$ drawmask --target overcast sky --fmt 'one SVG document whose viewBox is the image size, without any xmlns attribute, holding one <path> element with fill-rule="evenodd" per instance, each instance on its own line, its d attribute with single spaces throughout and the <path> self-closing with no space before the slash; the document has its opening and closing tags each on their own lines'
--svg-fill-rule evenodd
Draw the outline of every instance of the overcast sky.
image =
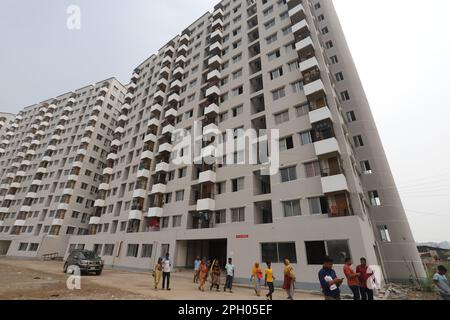
<svg viewBox="0 0 450 320">
<path fill-rule="evenodd" d="M 450 124 L 449 82 L 450 68 L 450 44 L 448 16 L 450 0 L 382 0 L 372 1 L 350 0 L 334 0 L 335 4 L 375 116 L 382 139 L 417 241 L 437 241 L 450 240 Z M 120 0 L 0 0 L 0 112 L 15 112 L 24 107 L 113 76 L 126 84 L 133 69 L 201 15 L 212 8 L 216 1 L 206 0 L 134 0 L 130 1 Z M 81 30 L 68 30 L 66 9 L 73 3 L 81 8 Z"/>
</svg>

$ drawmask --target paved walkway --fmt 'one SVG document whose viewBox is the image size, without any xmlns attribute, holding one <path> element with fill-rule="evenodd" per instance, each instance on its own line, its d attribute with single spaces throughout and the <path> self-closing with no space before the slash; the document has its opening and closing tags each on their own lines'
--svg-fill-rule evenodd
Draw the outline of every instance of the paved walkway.
<svg viewBox="0 0 450 320">
<path fill-rule="evenodd" d="M 174 273 L 171 278 L 171 291 L 161 290 L 155 291 L 153 288 L 153 278 L 150 273 L 144 273 L 113 270 L 105 268 L 101 276 L 83 276 L 81 280 L 81 290 L 83 290 L 83 283 L 88 286 L 90 284 L 128 291 L 133 294 L 140 295 L 144 299 L 175 300 L 191 299 L 192 300 L 265 300 L 265 296 L 261 297 L 257 297 L 251 287 L 239 285 L 234 287 L 232 294 L 223 292 L 223 286 L 220 292 L 213 291 L 209 291 L 209 285 L 205 286 L 205 292 L 198 291 L 198 286 L 192 282 L 192 275 L 186 272 Z M 63 262 L 46 262 L 34 260 L 22 260 L 7 258 L 0 258 L 0 264 L 5 264 L 20 269 L 29 269 L 47 273 L 63 275 L 62 270 Z M 321 296 L 317 294 L 304 292 L 297 292 L 295 296 L 296 300 L 322 300 Z M 275 300 L 285 300 L 286 296 L 283 290 L 276 290 L 274 297 Z M 268 290 L 263 288 L 263 296 Z M 60 281 L 64 281 L 65 277 Z"/>
</svg>

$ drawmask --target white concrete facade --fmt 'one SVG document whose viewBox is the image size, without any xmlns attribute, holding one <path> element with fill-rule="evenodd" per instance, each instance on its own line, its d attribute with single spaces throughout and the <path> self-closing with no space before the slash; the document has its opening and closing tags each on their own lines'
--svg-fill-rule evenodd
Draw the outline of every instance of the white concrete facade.
<svg viewBox="0 0 450 320">
<path fill-rule="evenodd" d="M 168 250 L 178 268 L 191 267 L 196 255 L 223 260 L 232 256 L 237 267 L 237 281 L 248 279 L 252 264 L 257 261 L 272 260 L 277 273 L 281 275 L 282 259 L 288 258 L 294 261 L 300 286 L 317 289 L 317 273 L 324 255 L 332 255 L 340 272 L 344 257 L 349 255 L 356 261 L 364 255 L 372 265 L 382 265 L 385 278 L 398 281 L 409 279 L 413 268 L 419 278 L 425 275 L 397 191 L 385 195 L 385 184 L 394 185 L 370 110 L 333 7 L 330 0 L 306 1 L 267 1 L 225 0 L 214 7 L 213 13 L 206 13 L 133 71 L 130 84 L 123 88 L 116 80 L 108 80 L 108 91 L 101 90 L 103 82 L 94 87 L 103 99 L 93 96 L 92 101 L 104 107 L 79 117 L 74 114 L 83 104 L 79 94 L 68 94 L 24 110 L 12 122 L 13 136 L 2 134 L 0 148 L 5 147 L 5 158 L 1 159 L 0 212 L 0 249 L 10 240 L 7 255 L 34 255 L 24 245 L 39 244 L 35 256 L 56 246 L 47 239 L 62 239 L 61 249 L 63 254 L 74 248 L 95 249 L 107 264 L 130 269 L 148 269 Z M 228 129 L 280 129 L 280 172 L 270 176 L 261 175 L 262 164 L 178 164 L 174 160 L 182 155 L 177 143 L 178 128 L 193 133 L 196 120 L 205 134 L 200 146 L 204 157 L 219 154 L 213 139 L 216 131 L 223 133 Z M 69 149 L 71 133 L 55 126 L 78 121 L 79 127 L 92 134 L 80 137 L 81 145 Z M 84 159 L 70 167 L 71 154 L 64 156 L 68 165 L 43 166 L 54 154 L 70 149 Z M 103 123 L 107 142 L 95 141 L 99 128 L 98 120 Z M 26 152 L 31 147 L 37 155 L 24 154 L 32 162 L 29 167 L 16 152 Z M 70 218 L 74 212 L 86 213 L 82 222 Z M 380 236 L 379 229 L 390 230 L 390 242 Z M 30 180 L 30 189 L 10 185 Z M 24 226 L 13 226 L 19 216 L 26 221 Z M 80 193 L 85 193 L 82 208 L 76 200 Z M 118 88 L 114 100 L 109 99 L 112 87 Z M 93 146 L 101 146 L 104 152 L 94 154 Z M 35 199 L 27 198 L 26 193 L 38 191 Z M 363 146 L 355 144 L 355 136 L 363 140 Z M 14 178 L 24 168 L 26 177 Z M 29 229 L 34 237 L 22 239 Z M 109 122 L 102 117 L 102 111 L 110 116 Z M 57 150 L 47 147 L 54 140 Z M 96 158 L 92 167 L 89 163 L 89 157 Z M 396 209 L 383 204 L 397 203 Z M 84 189 L 86 182 L 95 189 Z"/>
</svg>

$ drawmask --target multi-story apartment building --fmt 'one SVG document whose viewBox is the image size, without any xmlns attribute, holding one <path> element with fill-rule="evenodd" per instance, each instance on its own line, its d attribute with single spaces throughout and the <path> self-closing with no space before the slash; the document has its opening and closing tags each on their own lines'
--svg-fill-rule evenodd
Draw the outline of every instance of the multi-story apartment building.
<svg viewBox="0 0 450 320">
<path fill-rule="evenodd" d="M 8 246 L 10 255 L 26 255 L 28 244 L 35 250 L 45 240 L 63 244 L 64 249 L 84 248 L 96 250 L 108 265 L 132 269 L 149 269 L 160 256 L 170 253 L 176 268 L 192 267 L 195 256 L 224 259 L 232 256 L 237 267 L 236 281 L 247 279 L 253 262 L 270 260 L 281 279 L 283 259 L 289 258 L 296 266 L 299 285 L 304 288 L 317 288 L 317 272 L 325 255 L 331 256 L 339 266 L 346 257 L 366 257 L 372 265 L 381 265 L 385 280 L 400 280 L 424 276 L 424 271 L 364 92 L 331 0 L 224 0 L 188 27 L 135 69 L 123 98 L 116 93 L 114 102 L 104 102 L 102 111 L 110 117 L 103 119 L 103 141 L 94 141 L 97 131 L 85 141 L 88 151 L 82 163 L 70 160 L 69 149 L 75 158 L 79 148 L 62 147 L 60 163 L 55 164 L 54 175 L 38 167 L 55 160 L 31 155 L 30 176 L 31 186 L 12 185 L 22 164 L 22 145 L 30 132 L 35 135 L 41 127 L 49 109 L 72 107 L 65 98 L 72 94 L 27 109 L 15 119 L 15 127 L 3 160 L 0 240 L 13 239 Z M 46 153 L 54 133 L 43 132 L 38 138 Z M 277 170 L 269 172 L 264 156 L 269 152 L 271 163 Z M 264 142 L 278 136 L 275 150 L 271 143 L 266 151 Z M 109 79 L 109 93 L 113 85 L 122 93 L 124 87 Z M 74 115 L 81 127 L 91 120 Z M 65 170 L 76 170 L 76 180 L 64 174 Z M 46 121 L 55 126 L 60 118 L 60 114 Z M 76 219 L 85 212 L 84 224 Z M 91 157 L 96 147 L 104 151 Z M 36 187 L 36 177 L 46 177 Z M 75 138 L 75 134 L 67 131 L 67 139 Z M 234 143 L 245 137 L 247 144 Z M 31 230 L 25 241 L 22 234 Z M 91 130 L 102 130 L 98 124 Z M 78 192 L 84 201 L 78 203 Z M 106 92 L 96 94 L 105 97 Z"/>
<path fill-rule="evenodd" d="M 109 79 L 97 83 L 26 108 L 15 117 L 2 143 L 1 165 L 0 206 L 0 253 L 16 256 L 38 256 L 66 251 L 70 235 L 87 234 L 89 221 L 97 195 L 106 156 L 109 152 L 116 121 L 126 90 L 116 79 Z"/>
</svg>

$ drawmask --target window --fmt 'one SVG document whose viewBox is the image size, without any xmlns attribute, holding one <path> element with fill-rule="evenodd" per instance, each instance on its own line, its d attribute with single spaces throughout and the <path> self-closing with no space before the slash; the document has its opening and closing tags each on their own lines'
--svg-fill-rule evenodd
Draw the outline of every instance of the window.
<svg viewBox="0 0 450 320">
<path fill-rule="evenodd" d="M 349 247 L 348 240 L 330 240 L 328 241 L 311 241 L 305 242 L 307 261 L 307 265 L 322 265 L 324 261 L 322 260 L 327 256 L 333 259 L 335 264 L 344 264 L 346 258 L 351 258 Z"/>
<path fill-rule="evenodd" d="M 298 134 L 300 135 L 300 141 L 301 145 L 305 145 L 310 144 L 312 143 L 312 139 L 311 132 L 309 131 Z"/>
<path fill-rule="evenodd" d="M 215 211 L 215 223 L 218 224 L 222 224 L 226 223 L 226 212 L 225 210 Z"/>
<path fill-rule="evenodd" d="M 385 225 L 381 226 L 378 226 L 378 227 L 380 234 L 381 240 L 384 242 L 391 242 L 391 239 L 389 231 L 387 226 Z"/>
<path fill-rule="evenodd" d="M 20 243 L 19 246 L 18 251 L 26 251 L 28 247 L 28 243 Z"/>
<path fill-rule="evenodd" d="M 105 244 L 103 251 L 103 256 L 112 256 L 114 251 L 114 244 Z"/>
<path fill-rule="evenodd" d="M 303 81 L 297 81 L 293 83 L 291 83 L 291 86 L 294 93 L 299 93 L 303 92 L 303 88 L 304 86 Z"/>
<path fill-rule="evenodd" d="M 381 206 L 381 200 L 379 196 L 378 191 L 374 190 L 376 191 L 371 191 L 369 192 L 369 196 L 370 204 L 373 206 Z"/>
<path fill-rule="evenodd" d="M 232 95 L 235 96 L 242 95 L 243 93 L 243 86 L 241 86 L 232 90 Z"/>
<path fill-rule="evenodd" d="M 285 168 L 281 169 L 281 179 L 282 183 L 284 183 L 292 181 L 297 180 L 296 168 L 295 166 L 293 167 Z"/>
<path fill-rule="evenodd" d="M 283 76 L 283 68 L 281 67 L 278 68 L 270 72 L 270 76 L 271 80 L 274 80 L 282 76 Z"/>
<path fill-rule="evenodd" d="M 345 80 L 344 79 L 344 77 L 342 72 L 339 72 L 335 74 L 335 77 L 337 82 Z"/>
<path fill-rule="evenodd" d="M 152 244 L 143 244 L 142 247 L 141 258 L 151 258 L 152 254 L 153 246 Z"/>
<path fill-rule="evenodd" d="M 182 178 L 186 177 L 187 172 L 187 168 L 185 167 L 186 168 L 182 168 L 178 170 L 178 178 Z"/>
<path fill-rule="evenodd" d="M 244 178 L 237 178 L 232 180 L 232 192 L 237 192 L 244 189 Z"/>
<path fill-rule="evenodd" d="M 286 258 L 292 263 L 297 263 L 296 247 L 294 242 L 288 242 L 286 243 L 261 243 L 261 260 L 274 263 L 283 263 Z"/>
<path fill-rule="evenodd" d="M 232 218 L 232 222 L 244 222 L 245 220 L 245 208 L 243 207 L 241 208 L 237 208 L 231 209 Z"/>
<path fill-rule="evenodd" d="M 273 100 L 275 101 L 280 99 L 284 97 L 285 97 L 286 93 L 285 95 L 285 89 L 284 87 L 273 91 L 272 92 Z"/>
<path fill-rule="evenodd" d="M 309 114 L 309 103 L 306 103 L 295 107 L 296 111 L 296 113 L 297 117 L 301 117 Z"/>
<path fill-rule="evenodd" d="M 320 164 L 318 161 L 314 161 L 314 162 L 305 163 L 305 173 L 307 178 L 321 176 Z"/>
<path fill-rule="evenodd" d="M 348 91 L 345 91 L 341 92 L 341 97 L 342 101 L 346 101 L 350 100 L 350 96 Z"/>
<path fill-rule="evenodd" d="M 286 111 L 279 113 L 275 115 L 275 124 L 279 125 L 280 124 L 289 121 L 289 113 L 287 109 Z"/>
<path fill-rule="evenodd" d="M 289 63 L 288 62 L 288 67 L 290 72 L 294 71 L 299 69 L 299 63 L 297 60 Z"/>
<path fill-rule="evenodd" d="M 289 150 L 294 148 L 293 141 L 293 139 L 291 135 L 290 137 L 282 138 L 279 142 L 280 152 L 283 151 Z"/>
<path fill-rule="evenodd" d="M 352 122 L 356 121 L 356 117 L 354 111 L 350 111 L 346 113 L 347 120 L 349 123 Z"/>
<path fill-rule="evenodd" d="M 276 50 L 268 54 L 268 60 L 271 61 L 276 59 L 280 57 L 281 56 L 280 51 L 279 49 Z"/>
<path fill-rule="evenodd" d="M 310 208 L 311 212 L 311 214 L 316 215 L 324 214 L 328 214 L 328 202 L 326 198 L 324 197 L 317 197 L 313 198 L 310 198 L 309 201 Z"/>
<path fill-rule="evenodd" d="M 217 195 L 224 194 L 226 191 L 226 182 L 220 182 L 216 184 L 216 191 Z"/>
<path fill-rule="evenodd" d="M 300 200 L 293 200 L 291 201 L 286 201 L 282 202 L 283 208 L 284 217 L 287 217 L 300 216 L 301 214 Z"/>
<path fill-rule="evenodd" d="M 184 190 L 179 190 L 181 191 L 177 191 L 176 194 L 176 202 L 179 202 L 184 200 Z"/>
<path fill-rule="evenodd" d="M 133 257 L 137 258 L 138 254 L 139 246 L 138 244 L 128 244 L 127 251 L 127 257 Z"/>
<path fill-rule="evenodd" d="M 364 143 L 361 135 L 358 135 L 353 137 L 355 147 L 363 147 L 364 145 Z"/>
<path fill-rule="evenodd" d="M 276 33 L 266 38 L 266 41 L 268 45 L 276 41 L 277 41 L 277 35 Z"/>
<path fill-rule="evenodd" d="M 39 244 L 37 243 L 30 243 L 30 245 L 28 251 L 35 252 L 38 250 Z"/>
<path fill-rule="evenodd" d="M 370 165 L 370 162 L 366 160 L 367 161 L 361 161 L 361 167 L 363 174 L 369 175 L 367 174 L 372 174 L 373 172 Z"/>
<path fill-rule="evenodd" d="M 331 58 L 330 56 L 331 64 L 337 64 L 339 61 L 337 57 L 338 56 L 332 56 Z"/>
<path fill-rule="evenodd" d="M 173 216 L 172 221 L 172 227 L 175 228 L 181 227 L 182 217 L 183 216 L 179 215 L 177 216 Z"/>
</svg>

